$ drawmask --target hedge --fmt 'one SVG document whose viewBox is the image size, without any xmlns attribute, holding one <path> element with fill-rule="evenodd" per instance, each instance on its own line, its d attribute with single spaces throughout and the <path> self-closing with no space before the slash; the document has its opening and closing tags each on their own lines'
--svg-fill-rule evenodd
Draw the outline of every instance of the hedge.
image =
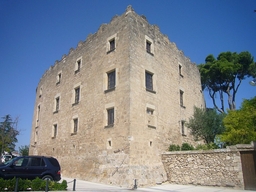
<svg viewBox="0 0 256 192">
<path fill-rule="evenodd" d="M 37 178 L 33 180 L 23 179 L 18 179 L 18 191 L 31 191 L 29 190 L 38 191 L 45 191 L 46 187 L 46 180 L 43 180 L 39 178 Z M 0 178 L 0 191 L 14 191 L 15 189 L 16 182 L 16 178 L 5 180 L 2 178 Z M 61 183 L 53 181 L 48 181 L 48 190 L 51 191 L 56 191 L 67 190 L 67 181 L 65 180 L 64 179 Z"/>
</svg>

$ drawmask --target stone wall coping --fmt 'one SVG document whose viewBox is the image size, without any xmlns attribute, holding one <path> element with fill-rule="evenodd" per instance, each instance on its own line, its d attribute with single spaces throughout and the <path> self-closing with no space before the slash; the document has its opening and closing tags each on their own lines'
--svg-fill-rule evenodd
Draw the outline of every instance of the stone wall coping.
<svg viewBox="0 0 256 192">
<path fill-rule="evenodd" d="M 173 151 L 163 152 L 162 155 L 166 155 L 168 154 L 172 155 L 177 154 L 201 154 L 218 153 L 227 153 L 231 152 L 248 151 L 255 151 L 256 149 L 256 141 L 253 141 L 249 144 L 239 144 L 231 146 L 226 146 L 228 147 L 224 149 L 220 149 L 204 150 L 199 150 L 181 151 Z"/>
<path fill-rule="evenodd" d="M 203 154 L 218 153 L 222 153 L 235 152 L 239 151 L 235 148 L 236 149 L 232 149 L 234 148 L 230 149 L 226 148 L 228 149 L 221 149 L 205 150 L 198 150 L 182 151 L 170 151 L 162 153 L 162 155 L 177 155 L 181 154 L 179 155 L 184 154 Z"/>
<path fill-rule="evenodd" d="M 240 144 L 234 145 L 238 148 L 236 149 L 252 149 L 256 150 L 256 141 L 251 141 L 251 143 L 249 144 Z"/>
</svg>

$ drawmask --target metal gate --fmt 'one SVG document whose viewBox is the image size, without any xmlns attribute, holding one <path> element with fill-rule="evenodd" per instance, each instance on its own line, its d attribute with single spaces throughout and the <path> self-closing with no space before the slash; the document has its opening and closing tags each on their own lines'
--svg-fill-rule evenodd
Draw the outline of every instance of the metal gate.
<svg viewBox="0 0 256 192">
<path fill-rule="evenodd" d="M 256 151 L 240 151 L 241 157 L 242 167 L 244 182 L 244 186 L 245 190 L 256 190 Z"/>
</svg>

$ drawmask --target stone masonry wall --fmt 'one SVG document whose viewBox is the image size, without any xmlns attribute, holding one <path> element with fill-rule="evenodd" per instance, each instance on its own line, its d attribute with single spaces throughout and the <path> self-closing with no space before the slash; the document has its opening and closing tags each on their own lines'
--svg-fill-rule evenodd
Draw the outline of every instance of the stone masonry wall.
<svg viewBox="0 0 256 192">
<path fill-rule="evenodd" d="M 161 159 L 162 152 L 167 150 L 170 144 L 180 144 L 184 142 L 195 143 L 191 135 L 181 122 L 187 121 L 192 114 L 194 106 L 204 107 L 204 100 L 200 80 L 200 75 L 196 64 L 191 62 L 167 37 L 161 33 L 159 27 L 149 24 L 145 17 L 139 15 L 129 6 L 123 15 L 113 17 L 110 23 L 101 25 L 96 33 L 88 35 L 85 41 L 79 42 L 76 48 L 71 48 L 68 54 L 64 54 L 60 61 L 56 61 L 44 74 L 38 84 L 36 95 L 31 134 L 30 155 L 46 155 L 56 157 L 60 162 L 63 176 L 79 178 L 90 181 L 129 187 L 133 186 L 134 179 L 138 179 L 139 186 L 148 185 L 166 181 L 167 177 Z M 115 75 L 115 86 L 110 89 L 108 87 L 108 74 L 114 71 Z M 152 75 L 152 90 L 147 90 L 145 80 L 146 72 Z M 108 123 L 108 112 L 109 108 L 114 109 L 114 122 L 110 127 Z M 75 103 L 75 90 L 79 87 L 79 101 Z M 148 41 L 151 45 L 150 53 L 145 49 Z M 110 51 L 110 43 L 114 40 L 115 48 Z M 79 121 L 74 132 L 74 119 Z M 181 92 L 183 92 L 183 103 L 181 104 Z M 57 97 L 59 99 L 58 110 L 56 106 Z M 81 69 L 77 70 L 78 64 L 79 60 Z"/>
<path fill-rule="evenodd" d="M 239 151 L 235 150 L 223 149 L 217 149 L 219 150 L 199 151 L 191 151 L 167 152 L 162 155 L 162 160 L 167 173 L 168 180 L 170 183 L 199 185 L 210 186 L 235 187 L 243 190 L 244 186 L 242 168 L 241 160 Z"/>
</svg>

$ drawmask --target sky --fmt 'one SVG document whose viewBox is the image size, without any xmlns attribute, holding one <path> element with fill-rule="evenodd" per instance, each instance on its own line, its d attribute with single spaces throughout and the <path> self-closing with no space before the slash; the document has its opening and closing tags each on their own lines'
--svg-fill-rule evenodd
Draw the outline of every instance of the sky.
<svg viewBox="0 0 256 192">
<path fill-rule="evenodd" d="M 219 53 L 227 51 L 236 52 L 249 51 L 256 59 L 256 11 L 256 0 L 250 0 L 176 0 L 89 0 L 0 0 L 0 117 L 10 114 L 13 119 L 19 117 L 18 129 L 20 132 L 16 145 L 16 149 L 22 146 L 29 145 L 34 107 L 36 95 L 36 89 L 40 79 L 47 69 L 54 64 L 56 60 L 61 60 L 62 54 L 68 54 L 70 48 L 76 48 L 79 41 L 85 41 L 88 35 L 97 32 L 101 24 L 110 22 L 115 15 L 120 15 L 124 13 L 128 5 L 131 5 L 137 14 L 146 16 L 149 23 L 159 26 L 161 32 L 169 37 L 170 41 L 175 43 L 180 51 L 181 49 L 192 62 L 199 64 L 204 63 L 206 56 L 212 53 L 216 58 Z M 238 91 L 236 101 L 238 109 L 244 99 L 249 99 L 256 96 L 256 87 L 249 85 L 250 78 L 243 81 Z M 206 91 L 205 98 L 208 107 L 212 107 L 212 102 Z"/>
</svg>

